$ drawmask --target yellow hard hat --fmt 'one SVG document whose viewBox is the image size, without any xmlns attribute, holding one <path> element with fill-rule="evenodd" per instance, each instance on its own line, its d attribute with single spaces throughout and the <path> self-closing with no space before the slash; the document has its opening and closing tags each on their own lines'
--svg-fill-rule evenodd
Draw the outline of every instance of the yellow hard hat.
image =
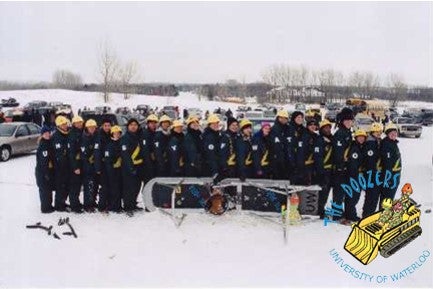
<svg viewBox="0 0 433 289">
<path fill-rule="evenodd" d="M 328 119 L 324 119 L 324 120 L 320 122 L 320 128 L 324 127 L 324 126 L 328 125 L 332 126 L 332 124 Z"/>
<path fill-rule="evenodd" d="M 314 117 L 315 113 L 313 111 L 309 110 L 308 110 L 305 115 L 307 117 Z"/>
<path fill-rule="evenodd" d="M 383 131 L 383 127 L 381 123 L 375 122 L 373 123 L 372 124 L 370 130 L 372 132 L 381 132 Z"/>
<path fill-rule="evenodd" d="M 83 122 L 84 122 L 83 118 L 82 117 L 77 115 L 78 116 L 74 116 L 72 119 L 72 123 Z"/>
<path fill-rule="evenodd" d="M 241 120 L 239 125 L 240 129 L 242 129 L 246 126 L 250 125 L 251 127 L 252 123 L 250 120 L 244 118 L 244 119 Z"/>
<path fill-rule="evenodd" d="M 164 115 L 159 119 L 159 123 L 161 123 L 167 121 L 171 123 L 172 121 L 170 117 L 166 115 Z"/>
<path fill-rule="evenodd" d="M 391 131 L 394 130 L 398 130 L 397 126 L 394 123 L 390 122 L 385 126 L 385 132 L 386 134 Z"/>
<path fill-rule="evenodd" d="M 93 119 L 88 119 L 85 124 L 85 126 L 86 128 L 91 127 L 97 127 L 97 124 L 95 120 Z"/>
<path fill-rule="evenodd" d="M 174 120 L 172 124 L 172 128 L 179 127 L 183 127 L 183 125 L 182 121 L 178 120 Z"/>
<path fill-rule="evenodd" d="M 289 115 L 287 111 L 285 110 L 279 110 L 277 113 L 277 117 L 280 117 L 287 118 L 288 120 L 289 116 Z"/>
<path fill-rule="evenodd" d="M 121 134 L 122 130 L 121 127 L 117 125 L 114 126 L 110 128 L 112 129 L 110 130 L 111 134 L 118 132 L 120 132 Z"/>
<path fill-rule="evenodd" d="M 186 120 L 186 124 L 189 125 L 194 122 L 195 122 L 199 123 L 199 119 L 195 116 L 191 116 Z"/>
<path fill-rule="evenodd" d="M 384 209 L 388 209 L 392 207 L 393 203 L 392 199 L 390 198 L 385 198 L 382 202 L 382 208 Z"/>
<path fill-rule="evenodd" d="M 362 129 L 357 129 L 359 130 L 356 130 L 354 135 L 355 137 L 362 136 L 367 137 L 367 135 L 366 131 Z"/>
<path fill-rule="evenodd" d="M 215 123 L 219 123 L 220 121 L 219 117 L 217 115 L 213 114 L 212 114 L 208 116 L 207 122 L 208 124 Z"/>
<path fill-rule="evenodd" d="M 158 118 L 155 114 L 151 114 L 146 118 L 146 122 L 158 122 Z"/>
<path fill-rule="evenodd" d="M 56 126 L 60 126 L 66 124 L 70 123 L 69 122 L 69 120 L 64 116 L 60 115 L 56 117 L 55 122 Z"/>
</svg>

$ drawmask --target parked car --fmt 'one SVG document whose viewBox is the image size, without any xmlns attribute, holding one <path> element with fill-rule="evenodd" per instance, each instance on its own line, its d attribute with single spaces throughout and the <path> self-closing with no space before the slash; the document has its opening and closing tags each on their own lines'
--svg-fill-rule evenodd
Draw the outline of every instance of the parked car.
<svg viewBox="0 0 433 289">
<path fill-rule="evenodd" d="M 15 107 L 19 106 L 19 104 L 16 100 L 15 98 L 9 98 L 7 99 L 2 99 L 1 103 L 1 107 Z"/>
<path fill-rule="evenodd" d="M 37 125 L 33 123 L 19 122 L 14 122 L 10 123 L 4 123 L 0 124 L 0 161 L 8 161 L 11 156 L 24 153 L 28 153 L 33 151 L 37 149 L 38 145 L 38 140 L 40 133 L 41 128 Z"/>
<path fill-rule="evenodd" d="M 433 125 L 433 110 L 431 109 L 421 109 L 420 117 L 422 118 L 422 125 L 427 126 Z"/>
<path fill-rule="evenodd" d="M 339 112 L 339 110 L 328 110 L 326 113 L 324 118 L 330 121 L 331 122 L 336 122 L 337 120 L 337 115 Z"/>
<path fill-rule="evenodd" d="M 4 112 L 4 117 L 6 122 L 15 122 L 22 121 L 24 113 L 22 112 L 24 111 L 14 108 L 16 109 L 11 109 Z"/>
<path fill-rule="evenodd" d="M 296 103 L 295 106 L 295 111 L 299 111 L 304 112 L 306 109 L 306 105 L 303 103 Z"/>
<path fill-rule="evenodd" d="M 116 114 L 125 114 L 123 115 L 131 114 L 132 112 L 130 108 L 128 107 L 118 107 L 115 111 Z"/>
<path fill-rule="evenodd" d="M 41 107 L 45 107 L 49 104 L 45 101 L 31 101 L 25 105 L 23 109 L 26 110 L 31 111 L 33 109 L 37 109 Z"/>
<path fill-rule="evenodd" d="M 107 113 L 111 112 L 111 107 L 107 106 L 99 106 L 95 107 L 95 112 L 100 113 Z"/>
<path fill-rule="evenodd" d="M 398 132 L 400 136 L 414 137 L 418 138 L 421 136 L 422 132 L 422 125 L 420 124 L 415 123 L 415 119 L 406 117 L 398 117 L 396 118 L 395 118 L 394 122 L 398 128 Z"/>
<path fill-rule="evenodd" d="M 359 113 L 355 116 L 353 128 L 355 131 L 359 129 L 362 129 L 369 133 L 371 126 L 371 125 L 374 121 L 371 117 L 367 115 L 362 113 Z"/>
<path fill-rule="evenodd" d="M 203 112 L 200 108 L 188 108 L 187 111 L 189 116 L 195 116 L 199 118 L 200 119 L 202 118 Z"/>
<path fill-rule="evenodd" d="M 159 118 L 160 117 L 165 114 L 166 115 L 172 119 L 173 120 L 178 119 L 178 112 L 175 110 L 163 110 L 163 112 L 162 110 L 160 114 Z"/>
</svg>

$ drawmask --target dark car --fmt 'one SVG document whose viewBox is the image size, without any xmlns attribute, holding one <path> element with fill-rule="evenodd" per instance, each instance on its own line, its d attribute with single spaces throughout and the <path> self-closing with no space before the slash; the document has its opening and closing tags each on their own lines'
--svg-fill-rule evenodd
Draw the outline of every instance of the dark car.
<svg viewBox="0 0 433 289">
<path fill-rule="evenodd" d="M 45 101 L 31 101 L 24 106 L 24 110 L 32 111 L 30 110 L 34 109 L 37 109 L 41 107 L 45 107 L 49 104 Z"/>
<path fill-rule="evenodd" d="M 433 125 L 433 110 L 429 109 L 422 109 L 420 115 L 420 116 L 422 119 L 422 125 L 427 126 Z"/>
<path fill-rule="evenodd" d="M 19 104 L 16 100 L 15 98 L 10 98 L 6 99 L 2 99 L 0 107 L 15 107 L 19 106 Z"/>
</svg>

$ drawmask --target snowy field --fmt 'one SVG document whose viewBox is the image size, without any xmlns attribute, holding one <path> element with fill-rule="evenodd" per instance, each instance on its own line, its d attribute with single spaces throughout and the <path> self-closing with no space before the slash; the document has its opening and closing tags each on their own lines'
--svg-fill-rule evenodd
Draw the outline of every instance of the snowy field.
<svg viewBox="0 0 433 289">
<path fill-rule="evenodd" d="M 421 225 L 424 233 L 390 258 L 379 256 L 365 267 L 344 250 L 343 246 L 351 230 L 348 226 L 330 224 L 325 227 L 322 222 L 314 222 L 289 228 L 289 243 L 284 245 L 281 227 L 248 214 L 231 212 L 219 217 L 210 216 L 203 213 L 189 213 L 181 227 L 177 229 L 170 219 L 158 212 L 137 214 L 133 219 L 119 214 L 102 215 L 98 213 L 81 215 L 58 213 L 43 215 L 39 213 L 39 200 L 34 176 L 35 158 L 32 154 L 13 158 L 8 162 L 0 164 L 0 288 L 27 287 L 210 287 L 307 287 L 433 287 L 432 255 L 428 256 L 417 268 L 400 272 L 419 260 L 420 256 L 432 252 L 432 215 L 424 212 L 432 206 L 433 175 L 432 170 L 433 138 L 433 127 L 423 127 L 423 133 L 420 139 L 401 138 L 400 143 L 403 165 L 401 184 L 411 182 L 414 189 L 413 199 L 422 204 Z M 70 103 L 76 109 L 85 105 L 92 107 L 103 104 L 101 94 L 58 90 L 0 92 L 0 98 L 15 97 L 22 105 L 32 100 L 50 100 Z M 155 106 L 176 105 L 182 107 L 201 107 L 203 111 L 217 107 L 236 109 L 232 104 L 201 101 L 194 94 L 183 93 L 177 98 L 146 96 L 134 96 L 126 102 L 118 95 L 112 95 L 111 107 L 150 104 Z M 57 226 L 60 217 L 68 217 L 78 236 L 77 240 L 61 233 L 67 231 L 65 226 Z M 37 223 L 52 227 L 62 240 L 55 239 L 42 230 L 28 230 L 25 226 Z M 361 272 L 355 277 L 346 266 L 342 267 L 329 253 L 334 249 L 347 265 Z M 363 199 L 362 195 L 358 208 L 362 207 Z M 392 276 L 401 276 L 396 280 L 392 281 Z"/>
</svg>

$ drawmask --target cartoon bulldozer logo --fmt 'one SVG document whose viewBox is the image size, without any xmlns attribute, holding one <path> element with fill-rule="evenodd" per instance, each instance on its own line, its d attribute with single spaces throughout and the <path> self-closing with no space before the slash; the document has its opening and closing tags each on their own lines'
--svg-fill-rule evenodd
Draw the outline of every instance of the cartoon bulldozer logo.
<svg viewBox="0 0 433 289">
<path fill-rule="evenodd" d="M 352 225 L 352 230 L 346 242 L 344 247 L 346 251 L 363 264 L 366 265 L 373 261 L 379 253 L 386 258 L 392 255 L 416 238 L 421 235 L 420 218 L 421 213 L 416 204 L 410 197 L 413 191 L 410 183 L 403 185 L 401 198 L 394 201 L 385 198 L 382 202 L 382 209 Z"/>
</svg>

